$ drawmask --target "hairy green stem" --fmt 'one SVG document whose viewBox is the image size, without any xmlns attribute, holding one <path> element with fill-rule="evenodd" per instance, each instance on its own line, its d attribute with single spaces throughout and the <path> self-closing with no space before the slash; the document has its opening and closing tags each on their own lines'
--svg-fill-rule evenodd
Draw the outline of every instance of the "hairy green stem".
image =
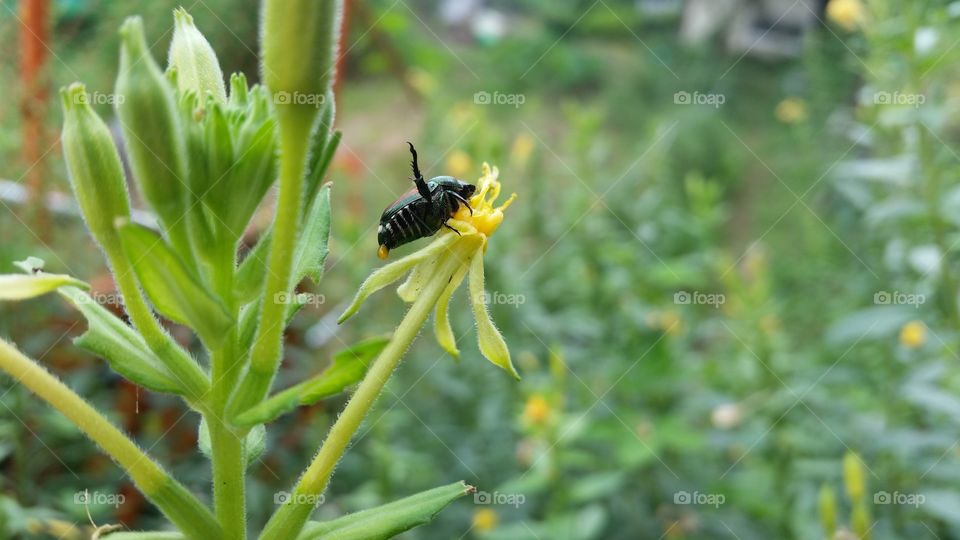
<svg viewBox="0 0 960 540">
<path fill-rule="evenodd" d="M 276 299 L 285 295 L 291 287 L 293 255 L 298 232 L 301 211 L 305 168 L 310 131 L 316 114 L 309 114 L 298 108 L 277 107 L 281 150 L 279 192 L 276 207 L 264 290 L 259 321 L 251 352 L 249 369 L 245 376 L 229 409 L 231 416 L 242 411 L 263 399 L 268 392 L 281 360 L 283 331 L 285 326 L 286 304 Z"/>
<path fill-rule="evenodd" d="M 214 504 L 216 515 L 227 537 L 232 539 L 243 540 L 246 535 L 244 437 L 231 429 L 226 419 L 226 406 L 235 382 L 238 368 L 237 352 L 237 311 L 233 297 L 233 287 L 235 271 L 235 241 L 220 242 L 222 248 L 213 269 L 213 285 L 235 323 L 224 338 L 222 344 L 211 354 L 211 379 L 212 395 L 210 413 L 205 416 L 210 433 L 212 457 Z"/>
<path fill-rule="evenodd" d="M 4 340 L 0 339 L 0 368 L 33 392 L 66 417 L 86 435 L 97 444 L 129 474 L 140 491 L 158 507 L 179 529 L 191 538 L 207 540 L 224 538 L 220 528 L 210 511 L 131 440 L 89 404 L 57 378 Z"/>
<path fill-rule="evenodd" d="M 452 274 L 461 260 L 456 254 L 451 254 L 443 259 L 435 277 L 429 280 L 397 328 L 390 342 L 377 358 L 331 429 L 320 449 L 294 489 L 292 497 L 272 516 L 260 536 L 260 540 L 280 540 L 294 538 L 300 532 L 315 507 L 310 503 L 326 489 L 334 469 L 359 426 L 380 394 L 396 367 L 426 321 L 450 280 L 441 278 Z"/>
</svg>

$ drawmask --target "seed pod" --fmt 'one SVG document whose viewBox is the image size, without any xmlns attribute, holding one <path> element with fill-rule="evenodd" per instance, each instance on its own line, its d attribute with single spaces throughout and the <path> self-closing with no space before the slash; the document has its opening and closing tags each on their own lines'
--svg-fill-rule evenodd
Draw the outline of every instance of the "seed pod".
<svg viewBox="0 0 960 540">
<path fill-rule="evenodd" d="M 341 2 L 337 0 L 264 0 L 263 5 L 263 48 L 262 76 L 277 105 L 316 109 L 316 100 L 324 98 L 330 83 L 335 66 L 337 35 L 341 13 Z"/>
<path fill-rule="evenodd" d="M 116 81 L 117 113 L 122 126 L 134 176 L 143 195 L 158 215 L 161 223 L 168 231 L 182 221 L 186 200 L 186 172 L 184 138 L 180 125 L 172 87 L 148 51 L 141 18 L 131 16 L 121 27 L 121 49 L 120 72 Z M 177 80 L 183 76 L 177 72 Z"/>
<path fill-rule="evenodd" d="M 213 48 L 194 24 L 192 16 L 182 7 L 174 10 L 174 33 L 168 55 L 169 67 L 175 69 L 177 74 L 177 86 L 180 91 L 193 90 L 202 99 L 211 94 L 218 103 L 226 103 L 226 93 L 223 74 Z"/>
<path fill-rule="evenodd" d="M 123 170 L 118 152 L 108 127 L 88 103 L 88 97 L 82 84 L 76 83 L 60 90 L 64 121 L 61 139 L 71 185 L 83 216 L 95 240 L 102 245 L 115 244 L 116 236 L 113 223 L 116 218 L 130 218 L 129 200 Z"/>
</svg>

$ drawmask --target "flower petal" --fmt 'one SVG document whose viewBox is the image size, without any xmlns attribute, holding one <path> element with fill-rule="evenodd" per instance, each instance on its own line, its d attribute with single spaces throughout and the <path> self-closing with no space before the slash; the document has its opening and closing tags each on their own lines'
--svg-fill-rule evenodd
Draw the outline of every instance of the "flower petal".
<svg viewBox="0 0 960 540">
<path fill-rule="evenodd" d="M 450 300 L 452 295 L 462 282 L 469 267 L 465 264 L 458 269 L 437 301 L 434 319 L 434 328 L 436 339 L 442 348 L 455 358 L 459 358 L 459 351 L 456 345 L 456 341 L 449 320 L 448 310 Z"/>
<path fill-rule="evenodd" d="M 483 256 L 479 252 L 473 258 L 470 267 L 469 279 L 470 299 L 473 309 L 477 326 L 479 347 L 482 354 L 489 360 L 496 365 L 507 371 L 516 378 L 520 378 L 511 361 L 509 350 L 502 336 L 495 326 L 490 317 L 485 303 Z"/>
<path fill-rule="evenodd" d="M 397 292 L 398 296 L 404 301 L 411 304 L 416 298 L 426 282 L 433 273 L 434 265 L 422 264 L 413 268 L 406 280 L 398 287 Z"/>
<path fill-rule="evenodd" d="M 457 237 L 446 235 L 415 252 L 392 263 L 385 265 L 371 274 L 361 285 L 351 304 L 338 319 L 338 325 L 358 311 L 359 307 L 368 296 L 388 285 L 398 280 L 408 271 L 416 265 L 425 261 L 449 248 Z"/>
</svg>

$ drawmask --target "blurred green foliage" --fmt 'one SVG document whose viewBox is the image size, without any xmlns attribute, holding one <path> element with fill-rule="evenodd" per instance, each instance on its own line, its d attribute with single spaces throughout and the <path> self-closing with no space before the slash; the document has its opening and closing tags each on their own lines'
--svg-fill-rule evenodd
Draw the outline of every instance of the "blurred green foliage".
<svg viewBox="0 0 960 540">
<path fill-rule="evenodd" d="M 960 537 L 960 455 L 958 266 L 958 72 L 960 10 L 950 2 L 873 0 L 864 26 L 852 32 L 830 22 L 809 29 L 800 58 L 774 61 L 724 52 L 719 37 L 696 49 L 677 44 L 675 17 L 646 18 L 628 2 L 494 2 L 509 15 L 510 31 L 500 40 L 472 41 L 464 28 L 443 29 L 434 3 L 377 1 L 354 11 L 337 121 L 345 136 L 334 166 L 334 219 L 324 304 L 306 311 L 295 321 L 281 384 L 290 385 L 317 371 L 316 360 L 366 335 L 389 331 L 401 315 L 401 302 L 381 297 L 377 316 L 336 328 L 332 321 L 376 260 L 373 236 L 380 210 L 408 187 L 404 140 L 416 141 L 426 175 L 478 176 L 482 160 L 499 165 L 505 188 L 519 194 L 488 257 L 487 290 L 511 302 L 491 306 L 524 378 L 517 386 L 481 359 L 467 314 L 453 309 L 463 357 L 454 362 L 427 338 L 417 343 L 341 465 L 318 515 L 334 516 L 463 478 L 501 504 L 457 503 L 408 538 L 822 538 L 829 513 L 840 529 L 857 531 L 857 503 L 843 479 L 843 456 L 854 451 L 863 462 L 871 539 Z M 77 485 L 120 493 L 126 481 L 58 418 L 5 382 L 0 422 L 4 527 L 24 527 L 23 513 L 84 523 L 84 510 L 71 502 Z M 77 317 L 50 299 L 2 313 L 0 329 L 116 415 L 190 486 L 206 483 L 190 454 L 197 428 L 167 398 L 140 391 L 140 414 L 130 414 L 129 387 L 105 380 L 106 369 L 59 337 L 80 334 Z M 82 74 L 91 89 L 109 89 L 116 67 L 116 26 L 127 13 L 166 18 L 173 2 L 58 2 L 51 79 L 56 87 Z M 251 521 L 262 521 L 278 488 L 307 462 L 343 402 L 336 400 L 279 420 L 268 432 L 267 453 L 252 469 Z M 255 77 L 255 0 L 214 0 L 191 10 L 227 68 Z M 45 248 L 10 211 L 3 211 L 0 259 L 11 262 L 34 254 L 79 276 L 94 275 L 101 259 L 65 218 Z M 1 176 L 18 177 L 16 110 L 6 101 L 0 109 Z M 151 507 L 91 508 L 95 520 L 147 527 L 157 518 Z M 674 93 L 683 92 L 725 95 L 720 107 L 675 104 Z M 523 94 L 519 107 L 476 104 L 474 93 Z M 11 44 L 17 26 L 4 16 L 0 38 Z M 54 151 L 47 166 L 55 178 L 63 174 Z M 169 36 L 156 35 L 155 55 L 165 51 Z M 12 81 L 17 66 L 4 62 L 0 74 Z"/>
</svg>

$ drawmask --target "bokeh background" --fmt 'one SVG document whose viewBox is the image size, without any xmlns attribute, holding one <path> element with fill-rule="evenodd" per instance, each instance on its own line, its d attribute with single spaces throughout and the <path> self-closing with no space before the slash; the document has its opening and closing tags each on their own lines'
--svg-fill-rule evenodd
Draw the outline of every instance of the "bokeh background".
<svg viewBox="0 0 960 540">
<path fill-rule="evenodd" d="M 453 320 L 463 355 L 455 362 L 425 333 L 410 352 L 338 470 L 317 516 L 335 516 L 463 478 L 485 494 L 453 504 L 431 524 L 403 535 L 409 539 L 960 538 L 960 311 L 958 305 L 960 226 L 960 2 L 875 0 L 349 0 L 337 87 L 338 127 L 345 134 L 333 166 L 333 234 L 321 301 L 300 313 L 290 330 L 280 385 L 322 370 L 331 353 L 363 337 L 391 331 L 405 308 L 391 293 L 379 295 L 341 328 L 334 321 L 363 278 L 377 265 L 375 230 L 380 211 L 410 185 L 405 140 L 416 142 L 426 174 L 476 179 L 484 160 L 499 166 L 505 189 L 519 193 L 486 258 L 491 309 L 524 378 L 517 383 L 480 357 L 464 292 L 454 297 Z M 113 286 L 100 255 L 72 210 L 58 139 L 57 87 L 83 80 L 106 118 L 118 60 L 117 28 L 125 15 L 142 14 L 157 59 L 165 62 L 174 6 L 184 5 L 216 49 L 223 69 L 257 80 L 256 0 L 0 0 L 0 272 L 31 254 L 109 294 Z M 7 378 L 0 380 L 0 538 L 89 537 L 87 506 L 77 503 L 78 489 L 123 495 L 121 504 L 89 505 L 92 521 L 147 529 L 163 521 L 123 474 L 61 418 Z M 49 298 L 0 306 L 0 332 L 96 403 L 197 492 L 208 491 L 208 467 L 196 449 L 197 420 L 176 399 L 137 388 L 70 343 L 86 323 L 61 300 Z M 267 453 L 251 469 L 250 518 L 260 524 L 314 452 L 345 399 L 341 395 L 269 425 Z"/>
</svg>

